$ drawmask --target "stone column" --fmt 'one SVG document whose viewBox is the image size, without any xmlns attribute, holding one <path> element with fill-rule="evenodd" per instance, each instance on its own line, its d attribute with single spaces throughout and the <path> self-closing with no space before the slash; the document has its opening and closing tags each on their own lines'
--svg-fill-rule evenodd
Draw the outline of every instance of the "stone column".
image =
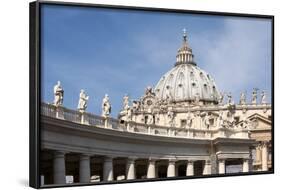
<svg viewBox="0 0 281 190">
<path fill-rule="evenodd" d="M 193 176 L 194 174 L 194 161 L 187 161 L 186 172 L 186 176 Z"/>
<path fill-rule="evenodd" d="M 261 163 L 261 159 L 262 161 L 261 156 L 261 145 L 258 145 L 256 148 L 256 161 L 259 163 Z"/>
<path fill-rule="evenodd" d="M 267 144 L 268 143 L 264 142 L 262 144 L 262 171 L 268 171 L 268 153 Z"/>
<path fill-rule="evenodd" d="M 169 160 L 167 171 L 167 177 L 175 177 L 175 160 L 173 159 L 171 160 Z"/>
<path fill-rule="evenodd" d="M 65 153 L 60 151 L 56 151 L 55 153 L 54 151 L 53 167 L 54 177 L 54 184 L 64 184 L 66 183 L 65 168 Z"/>
<path fill-rule="evenodd" d="M 205 160 L 205 162 L 203 170 L 203 175 L 210 175 L 211 173 L 211 161 L 209 160 Z"/>
<path fill-rule="evenodd" d="M 243 172 L 249 172 L 249 159 L 244 159 L 243 162 Z"/>
<path fill-rule="evenodd" d="M 148 162 L 149 162 L 148 165 L 147 174 L 147 178 L 155 178 L 155 160 L 153 159 L 149 159 Z"/>
<path fill-rule="evenodd" d="M 225 160 L 224 159 L 220 159 L 218 160 L 219 164 L 218 163 L 219 166 L 219 174 L 225 174 Z"/>
<path fill-rule="evenodd" d="M 90 163 L 90 156 L 88 155 L 80 155 L 79 168 L 79 182 L 82 183 L 89 183 L 90 181 L 91 174 Z"/>
<path fill-rule="evenodd" d="M 135 179 L 135 159 L 137 158 L 128 158 L 127 162 L 126 171 L 127 169 L 126 174 L 127 180 L 134 179 Z"/>
<path fill-rule="evenodd" d="M 112 181 L 114 176 L 113 175 L 113 158 L 111 157 L 107 157 L 104 159 L 103 172 L 103 180 L 106 181 Z"/>
</svg>

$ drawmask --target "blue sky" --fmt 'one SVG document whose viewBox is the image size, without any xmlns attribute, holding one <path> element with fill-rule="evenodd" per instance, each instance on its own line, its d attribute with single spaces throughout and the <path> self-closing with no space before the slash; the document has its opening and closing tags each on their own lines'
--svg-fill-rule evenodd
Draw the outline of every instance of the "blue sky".
<svg viewBox="0 0 281 190">
<path fill-rule="evenodd" d="M 156 85 L 161 76 L 174 66 L 176 53 L 182 42 L 182 29 L 186 27 L 188 34 L 188 41 L 192 48 L 198 66 L 206 71 L 214 78 L 219 89 L 224 92 L 232 92 L 236 102 L 239 101 L 240 92 L 246 91 L 249 102 L 252 89 L 256 87 L 262 90 L 266 90 L 270 102 L 271 82 L 271 20 L 251 18 L 200 15 L 136 11 L 67 6 L 44 5 L 42 9 L 42 42 L 41 46 L 42 80 L 42 100 L 46 102 L 53 102 L 53 87 L 59 79 L 65 91 L 64 106 L 73 109 L 77 108 L 80 89 L 84 89 L 89 96 L 88 111 L 97 114 L 101 114 L 101 102 L 104 94 L 108 93 L 112 104 L 112 115 L 116 117 L 121 108 L 123 95 L 128 94 L 133 99 L 137 99 L 143 95 L 145 87 Z"/>
</svg>

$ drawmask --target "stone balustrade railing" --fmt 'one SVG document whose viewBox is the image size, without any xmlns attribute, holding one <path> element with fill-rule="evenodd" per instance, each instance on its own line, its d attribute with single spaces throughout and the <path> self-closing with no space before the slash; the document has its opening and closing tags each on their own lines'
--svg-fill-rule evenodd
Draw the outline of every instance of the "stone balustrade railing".
<svg viewBox="0 0 281 190">
<path fill-rule="evenodd" d="M 57 107 L 51 104 L 43 103 L 41 105 L 41 115 L 49 117 L 61 119 L 73 122 L 90 126 L 97 127 L 107 128 L 113 130 L 123 131 L 127 132 L 144 134 L 162 136 L 166 136 L 182 138 L 210 139 L 219 138 L 217 137 L 228 138 L 238 138 L 249 139 L 249 130 L 241 128 L 237 129 L 229 128 L 225 128 L 221 127 L 219 128 L 212 126 L 208 129 L 185 128 L 171 127 L 155 125 L 150 125 L 142 123 L 130 122 L 120 123 L 118 119 L 111 118 L 109 117 L 107 118 L 89 113 L 86 112 L 82 113 L 78 111 L 69 109 L 64 107 Z"/>
</svg>

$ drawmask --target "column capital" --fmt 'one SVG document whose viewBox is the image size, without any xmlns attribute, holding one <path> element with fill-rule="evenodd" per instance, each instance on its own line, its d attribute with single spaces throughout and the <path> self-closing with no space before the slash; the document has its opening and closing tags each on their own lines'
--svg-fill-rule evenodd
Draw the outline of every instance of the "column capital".
<svg viewBox="0 0 281 190">
<path fill-rule="evenodd" d="M 226 159 L 224 158 L 219 158 L 218 161 L 222 163 L 224 163 Z"/>
<path fill-rule="evenodd" d="M 196 161 L 192 160 L 187 160 L 187 162 L 186 160 L 187 164 L 192 164 Z"/>
<path fill-rule="evenodd" d="M 105 156 L 104 158 L 104 162 L 112 162 L 114 158 L 113 156 Z"/>
<path fill-rule="evenodd" d="M 169 158 L 171 159 L 168 159 L 169 164 L 176 164 L 174 163 L 178 160 L 174 158 Z"/>
<path fill-rule="evenodd" d="M 268 141 L 263 141 L 260 143 L 261 147 L 267 147 L 269 143 Z"/>
<path fill-rule="evenodd" d="M 139 158 L 135 156 L 130 156 L 126 158 L 128 159 L 126 160 L 130 160 L 134 161 Z"/>
<path fill-rule="evenodd" d="M 66 153 L 67 155 L 67 152 L 66 151 L 62 151 L 58 150 L 59 151 L 54 151 L 53 155 L 55 158 L 64 157 Z"/>
<path fill-rule="evenodd" d="M 83 159 L 90 159 L 91 155 L 89 154 L 80 154 L 80 160 Z"/>
<path fill-rule="evenodd" d="M 154 162 L 154 163 L 159 159 L 155 157 L 150 157 L 149 156 L 148 161 L 152 163 Z"/>
<path fill-rule="evenodd" d="M 205 165 L 211 165 L 211 160 L 205 160 Z"/>
</svg>

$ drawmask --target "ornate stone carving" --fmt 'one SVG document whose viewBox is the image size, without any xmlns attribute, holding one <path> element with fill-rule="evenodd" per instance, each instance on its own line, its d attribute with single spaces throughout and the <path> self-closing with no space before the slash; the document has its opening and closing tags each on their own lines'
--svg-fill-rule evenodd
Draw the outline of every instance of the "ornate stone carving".
<svg viewBox="0 0 281 190">
<path fill-rule="evenodd" d="M 123 98 L 123 110 L 125 110 L 129 105 L 129 96 L 126 94 Z"/>
<path fill-rule="evenodd" d="M 257 104 L 257 90 L 259 89 L 255 88 L 254 89 L 252 93 L 252 104 Z"/>
<path fill-rule="evenodd" d="M 167 114 L 168 122 L 169 126 L 172 127 L 173 127 L 174 123 L 174 117 L 175 115 L 173 111 L 172 112 L 172 107 L 169 107 L 168 110 Z"/>
<path fill-rule="evenodd" d="M 204 127 L 208 129 L 209 129 L 210 125 L 210 117 L 209 113 L 206 113 L 206 114 L 203 121 L 204 121 L 203 124 L 204 122 Z"/>
<path fill-rule="evenodd" d="M 223 126 L 224 116 L 223 118 L 224 114 L 224 113 L 221 109 L 219 112 L 219 115 L 217 119 L 217 128 L 219 128 Z"/>
<path fill-rule="evenodd" d="M 147 117 L 147 123 L 148 125 L 152 125 L 154 123 L 153 119 L 153 115 L 152 114 L 148 114 Z"/>
<path fill-rule="evenodd" d="M 64 91 L 61 85 L 60 81 L 57 81 L 57 83 L 54 87 L 54 105 L 56 106 L 60 106 L 64 103 L 63 102 Z"/>
<path fill-rule="evenodd" d="M 224 98 L 224 93 L 221 92 L 219 95 L 219 104 L 223 104 Z"/>
<path fill-rule="evenodd" d="M 193 115 L 190 111 L 188 111 L 187 116 L 187 127 L 192 128 L 194 116 Z"/>
<path fill-rule="evenodd" d="M 140 108 L 140 102 L 136 100 L 134 100 L 132 105 L 133 111 L 138 111 Z"/>
<path fill-rule="evenodd" d="M 245 105 L 246 103 L 246 93 L 242 92 L 240 95 L 240 103 L 241 105 Z"/>
<path fill-rule="evenodd" d="M 228 100 L 227 101 L 228 105 L 234 105 L 234 102 L 232 98 L 232 94 L 230 93 L 227 94 Z"/>
<path fill-rule="evenodd" d="M 89 98 L 89 95 L 88 97 L 83 89 L 81 89 L 79 97 L 78 108 L 78 109 L 80 112 L 84 112 L 86 110 L 87 106 L 87 102 Z"/>
<path fill-rule="evenodd" d="M 154 94 L 153 89 L 151 86 L 147 86 L 145 91 L 145 95 L 151 95 L 155 96 L 155 92 Z"/>
<path fill-rule="evenodd" d="M 102 106 L 102 116 L 107 117 L 110 115 L 111 111 L 111 105 L 109 101 L 109 97 L 106 93 L 104 99 L 103 97 Z"/>
<path fill-rule="evenodd" d="M 262 91 L 261 94 L 261 104 L 266 104 L 267 103 L 266 99 L 266 95 L 265 91 Z"/>
</svg>

